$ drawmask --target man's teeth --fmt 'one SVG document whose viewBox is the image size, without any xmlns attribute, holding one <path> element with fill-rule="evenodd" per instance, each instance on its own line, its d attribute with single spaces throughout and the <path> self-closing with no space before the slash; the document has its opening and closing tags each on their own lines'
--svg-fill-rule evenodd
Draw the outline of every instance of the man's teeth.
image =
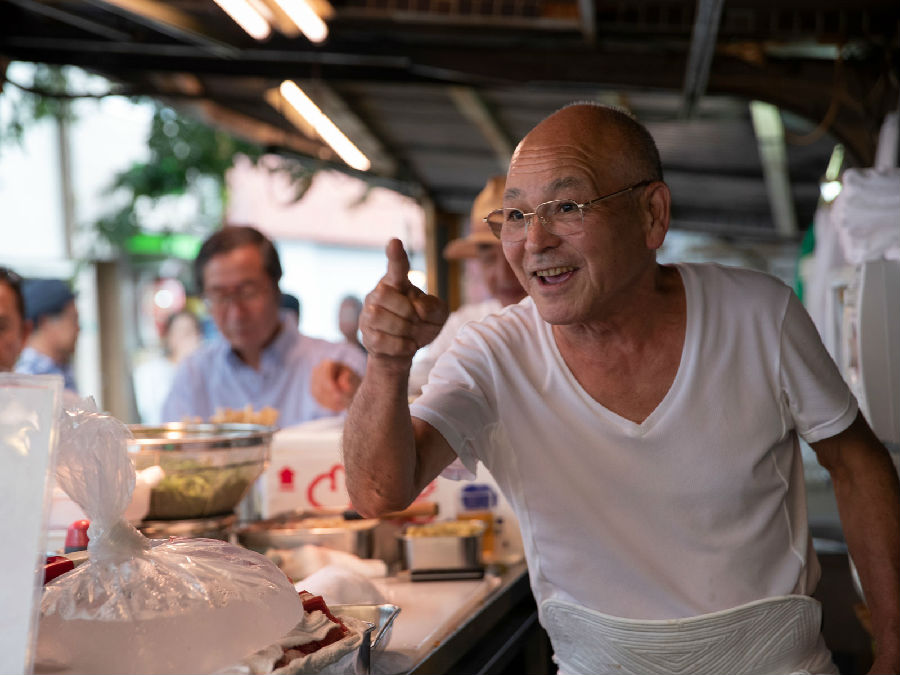
<svg viewBox="0 0 900 675">
<path fill-rule="evenodd" d="M 576 268 L 569 266 L 565 267 L 559 267 L 551 268 L 540 270 L 536 272 L 536 276 L 541 277 L 557 276 L 565 273 L 570 271 L 574 271 Z"/>
</svg>

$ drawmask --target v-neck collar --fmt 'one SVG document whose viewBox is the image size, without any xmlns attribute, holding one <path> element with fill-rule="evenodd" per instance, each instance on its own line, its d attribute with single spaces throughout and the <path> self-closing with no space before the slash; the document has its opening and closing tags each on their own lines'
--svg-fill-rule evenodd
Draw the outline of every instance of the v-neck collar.
<svg viewBox="0 0 900 675">
<path fill-rule="evenodd" d="M 697 313 L 698 309 L 692 280 L 680 264 L 672 265 L 680 275 L 684 289 L 686 310 L 685 315 L 685 332 L 679 365 L 675 376 L 664 397 L 644 420 L 638 423 L 614 412 L 601 404 L 586 391 L 571 371 L 560 351 L 550 324 L 543 321 L 546 338 L 549 342 L 558 371 L 592 412 L 600 415 L 629 435 L 638 436 L 648 433 L 673 405 L 672 401 L 676 399 L 686 380 L 697 344 Z"/>
</svg>

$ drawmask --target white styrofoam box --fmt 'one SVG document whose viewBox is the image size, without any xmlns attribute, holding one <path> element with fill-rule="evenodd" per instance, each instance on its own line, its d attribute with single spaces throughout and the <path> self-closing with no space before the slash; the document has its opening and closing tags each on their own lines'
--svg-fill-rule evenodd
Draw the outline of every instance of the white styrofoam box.
<svg viewBox="0 0 900 675">
<path fill-rule="evenodd" d="M 345 484 L 345 474 L 341 454 L 343 418 L 330 418 L 279 430 L 273 436 L 270 464 L 255 485 L 255 498 L 260 518 L 269 518 L 284 512 L 312 510 L 324 508 L 352 508 Z M 438 519 L 452 519 L 457 517 L 461 507 L 460 492 L 463 486 L 471 482 L 483 483 L 491 486 L 498 495 L 498 502 L 495 508 L 497 551 L 501 559 L 511 562 L 521 559 L 523 549 L 517 521 L 511 507 L 500 492 L 493 478 L 483 465 L 479 464 L 476 476 L 471 481 L 455 480 L 439 477 L 425 488 L 416 501 L 432 501 L 438 504 Z"/>
<path fill-rule="evenodd" d="M 342 433 L 342 418 L 326 419 L 278 430 L 273 436 L 270 462 L 256 486 L 260 517 L 267 518 L 289 511 L 298 510 L 309 510 L 327 507 L 349 507 L 349 499 L 344 482 L 344 470 L 341 458 L 340 445 Z"/>
</svg>

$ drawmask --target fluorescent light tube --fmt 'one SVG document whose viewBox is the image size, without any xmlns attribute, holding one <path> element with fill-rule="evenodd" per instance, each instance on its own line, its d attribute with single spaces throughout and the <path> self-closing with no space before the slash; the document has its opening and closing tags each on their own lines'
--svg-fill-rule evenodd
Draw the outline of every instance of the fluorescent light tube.
<svg viewBox="0 0 900 675">
<path fill-rule="evenodd" d="M 318 43 L 323 41 L 328 36 L 328 27 L 321 18 L 305 0 L 274 0 L 310 41 Z"/>
<path fill-rule="evenodd" d="M 269 24 L 261 14 L 251 5 L 245 0 L 215 0 L 216 3 L 247 33 L 257 40 L 262 40 L 268 37 L 271 32 L 271 28 Z"/>
<path fill-rule="evenodd" d="M 285 80 L 280 86 L 280 92 L 283 97 L 316 131 L 329 146 L 351 167 L 361 171 L 367 171 L 371 165 L 370 161 L 337 127 L 293 81 Z"/>
</svg>

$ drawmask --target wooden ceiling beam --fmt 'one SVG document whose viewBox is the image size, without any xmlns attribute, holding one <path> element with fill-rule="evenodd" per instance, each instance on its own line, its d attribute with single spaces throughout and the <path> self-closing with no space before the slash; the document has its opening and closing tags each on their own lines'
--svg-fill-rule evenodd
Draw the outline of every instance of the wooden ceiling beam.
<svg viewBox="0 0 900 675">
<path fill-rule="evenodd" d="M 207 26 L 192 15 L 181 11 L 167 3 L 148 0 L 85 0 L 90 4 L 127 17 L 131 20 L 167 35 L 200 46 L 203 50 L 222 58 L 235 58 L 238 54 L 238 49 L 229 43 L 224 36 L 213 33 Z"/>
<path fill-rule="evenodd" d="M 508 133 L 477 91 L 470 87 L 450 86 L 448 92 L 457 110 L 473 124 L 479 131 L 493 151 L 500 171 L 504 172 L 508 170 L 509 162 L 515 146 Z"/>
<path fill-rule="evenodd" d="M 86 17 L 75 12 L 68 11 L 57 5 L 52 5 L 34 0 L 10 0 L 11 3 L 36 14 L 43 16 L 109 40 L 116 41 L 127 41 L 130 37 L 127 33 Z"/>
<path fill-rule="evenodd" d="M 681 114 L 685 119 L 691 117 L 699 101 L 705 93 L 716 45 L 724 0 L 698 0 L 686 67 Z"/>
<path fill-rule="evenodd" d="M 292 51 L 244 49 L 237 60 L 215 58 L 206 51 L 191 45 L 160 46 L 7 36 L 0 30 L 0 52 L 15 59 L 79 65 L 128 82 L 136 71 L 189 72 L 265 78 L 318 78 L 334 82 L 339 80 L 402 83 L 432 83 L 484 87 L 542 86 L 573 87 L 573 97 L 584 96 L 584 87 L 641 88 L 675 91 L 681 90 L 686 60 L 660 51 L 615 52 L 607 50 L 563 47 L 551 51 L 534 49 L 506 52 L 499 60 L 496 48 L 474 47 L 461 50 L 455 46 L 406 47 L 402 52 L 331 42 L 330 51 L 298 48 Z M 815 122 L 823 121 L 837 96 L 838 106 L 827 127 L 862 166 L 873 161 L 878 128 L 886 112 L 896 106 L 898 87 L 885 70 L 889 60 L 876 55 L 868 60 L 844 60 L 841 78 L 837 83 L 834 62 L 811 59 L 785 59 L 765 58 L 757 62 L 721 53 L 711 65 L 707 88 L 709 94 L 725 94 L 769 102 Z M 879 87 L 885 90 L 878 97 L 871 94 Z"/>
</svg>

